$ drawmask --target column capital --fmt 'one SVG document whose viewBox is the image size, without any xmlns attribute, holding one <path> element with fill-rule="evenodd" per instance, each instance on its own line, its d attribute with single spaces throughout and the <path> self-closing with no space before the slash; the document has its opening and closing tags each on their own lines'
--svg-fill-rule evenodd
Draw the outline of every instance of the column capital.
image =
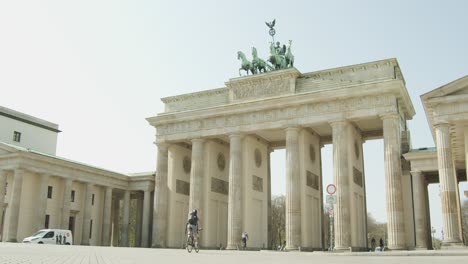
<svg viewBox="0 0 468 264">
<path fill-rule="evenodd" d="M 414 170 L 410 171 L 410 172 L 413 177 L 415 177 L 423 176 L 423 173 L 419 170 Z"/>
<path fill-rule="evenodd" d="M 229 138 L 240 138 L 242 139 L 245 135 L 246 134 L 240 133 L 231 133 L 230 135 L 229 133 Z"/>
<path fill-rule="evenodd" d="M 168 142 L 162 141 L 160 142 L 155 142 L 155 143 L 158 148 L 158 149 L 163 150 L 167 150 L 170 144 Z"/>
<path fill-rule="evenodd" d="M 298 131 L 302 128 L 298 127 L 292 126 L 294 127 L 289 127 L 285 128 L 286 133 L 288 131 Z"/>
<path fill-rule="evenodd" d="M 332 128 L 334 127 L 345 125 L 349 123 L 350 122 L 346 119 L 335 119 L 337 120 L 332 120 L 328 122 L 329 124 Z"/>
<path fill-rule="evenodd" d="M 14 169 L 14 172 L 15 174 L 20 173 L 22 174 L 26 172 L 26 169 L 18 167 Z"/>
<path fill-rule="evenodd" d="M 449 123 L 444 121 L 445 122 L 438 122 L 434 124 L 434 128 L 447 128 L 451 125 Z"/>
<path fill-rule="evenodd" d="M 204 143 L 206 140 L 203 138 L 194 138 L 192 139 L 191 140 L 192 144 L 197 143 Z"/>
<path fill-rule="evenodd" d="M 399 119 L 400 116 L 399 115 L 397 112 L 389 112 L 387 113 L 379 114 L 379 116 L 382 120 L 389 119 Z"/>
</svg>

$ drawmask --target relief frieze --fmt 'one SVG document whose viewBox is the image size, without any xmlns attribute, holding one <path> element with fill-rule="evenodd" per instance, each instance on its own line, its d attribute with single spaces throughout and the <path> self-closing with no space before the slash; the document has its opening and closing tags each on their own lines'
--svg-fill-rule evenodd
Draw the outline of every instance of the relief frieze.
<svg viewBox="0 0 468 264">
<path fill-rule="evenodd" d="M 219 193 L 224 195 L 228 195 L 229 191 L 229 183 L 226 181 L 212 177 L 211 180 L 211 191 L 214 192 Z"/>
<path fill-rule="evenodd" d="M 228 115 L 220 117 L 206 118 L 199 121 L 186 121 L 168 124 L 157 125 L 157 135 L 161 136 L 210 129 L 221 129 L 227 127 L 233 127 L 245 125 L 266 123 L 305 117 L 322 115 L 326 113 L 348 112 L 353 110 L 368 109 L 385 106 L 393 106 L 395 102 L 388 96 L 383 95 L 381 96 L 371 96 L 356 98 L 352 98 L 345 100 L 330 102 L 313 103 L 309 104 L 278 109 L 274 109 L 233 115 Z"/>
</svg>

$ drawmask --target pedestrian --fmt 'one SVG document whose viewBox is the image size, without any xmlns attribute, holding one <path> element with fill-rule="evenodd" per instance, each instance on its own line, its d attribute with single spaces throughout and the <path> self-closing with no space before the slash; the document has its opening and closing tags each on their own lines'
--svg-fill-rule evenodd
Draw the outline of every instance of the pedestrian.
<svg viewBox="0 0 468 264">
<path fill-rule="evenodd" d="M 383 240 L 381 237 L 379 241 L 379 245 L 383 250 L 384 244 L 383 245 Z"/>
<path fill-rule="evenodd" d="M 247 246 L 248 234 L 248 233 L 244 231 L 242 234 L 242 240 L 243 246 L 243 250 L 245 250 Z"/>
<path fill-rule="evenodd" d="M 374 237 L 372 237 L 371 242 L 371 251 L 374 251 L 376 245 L 376 241 Z"/>
</svg>

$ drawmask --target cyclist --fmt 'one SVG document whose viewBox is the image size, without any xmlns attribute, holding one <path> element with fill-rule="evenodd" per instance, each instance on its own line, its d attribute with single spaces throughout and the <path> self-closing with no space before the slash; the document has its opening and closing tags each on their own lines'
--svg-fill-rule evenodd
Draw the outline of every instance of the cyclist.
<svg viewBox="0 0 468 264">
<path fill-rule="evenodd" d="M 198 232 L 200 224 L 200 220 L 198 217 L 197 213 L 197 209 L 195 209 L 190 212 L 189 215 L 186 227 L 186 233 L 189 237 L 191 233 L 192 234 L 194 239 L 194 246 L 198 247 Z"/>
</svg>

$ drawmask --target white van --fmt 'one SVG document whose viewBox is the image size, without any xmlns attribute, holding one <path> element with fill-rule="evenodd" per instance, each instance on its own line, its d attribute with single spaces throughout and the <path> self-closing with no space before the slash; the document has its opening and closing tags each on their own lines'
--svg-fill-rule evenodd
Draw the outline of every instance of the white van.
<svg viewBox="0 0 468 264">
<path fill-rule="evenodd" d="M 27 237 L 23 239 L 23 243 L 49 244 L 66 245 L 72 245 L 73 243 L 73 239 L 72 232 L 69 230 L 53 229 L 42 229 L 37 232 L 33 235 L 29 237 Z"/>
</svg>

